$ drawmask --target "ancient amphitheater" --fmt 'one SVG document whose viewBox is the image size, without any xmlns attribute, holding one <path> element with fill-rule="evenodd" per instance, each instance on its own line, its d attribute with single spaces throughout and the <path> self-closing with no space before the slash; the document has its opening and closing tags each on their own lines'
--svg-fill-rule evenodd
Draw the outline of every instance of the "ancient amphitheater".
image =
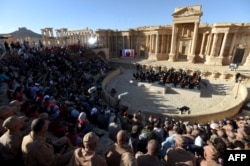
<svg viewBox="0 0 250 166">
<path fill-rule="evenodd" d="M 228 66 L 212 66 L 197 64 L 190 64 L 183 62 L 178 62 L 172 63 L 165 61 L 154 61 L 127 59 L 114 59 L 110 61 L 118 67 L 118 69 L 107 76 L 103 83 L 104 95 L 111 105 L 115 105 L 118 101 L 116 99 L 109 96 L 110 90 L 114 87 L 117 91 L 117 95 L 128 91 L 128 94 L 123 96 L 119 102 L 120 106 L 128 106 L 130 113 L 136 112 L 140 110 L 147 115 L 151 114 L 157 117 L 163 117 L 161 118 L 169 117 L 185 121 L 196 122 L 207 122 L 212 120 L 219 120 L 225 117 L 231 117 L 238 114 L 248 96 L 247 86 L 249 88 L 249 83 L 248 76 L 250 72 L 247 67 L 241 66 L 235 71 L 231 71 Z M 161 86 L 156 83 L 151 84 L 139 82 L 134 80 L 132 74 L 135 70 L 135 63 L 139 63 L 146 68 L 147 67 L 151 66 L 155 68 L 160 65 L 163 66 L 163 70 L 172 67 L 176 69 L 183 69 L 190 73 L 199 70 L 202 74 L 202 81 L 206 83 L 207 86 L 201 86 L 201 90 L 192 90 L 188 89 L 174 88 L 170 85 L 166 87 Z M 177 107 L 181 107 L 186 106 L 190 108 L 190 114 L 185 113 L 181 114 Z M 235 74 L 239 72 L 243 75 L 243 80 L 239 83 L 235 83 Z"/>
</svg>

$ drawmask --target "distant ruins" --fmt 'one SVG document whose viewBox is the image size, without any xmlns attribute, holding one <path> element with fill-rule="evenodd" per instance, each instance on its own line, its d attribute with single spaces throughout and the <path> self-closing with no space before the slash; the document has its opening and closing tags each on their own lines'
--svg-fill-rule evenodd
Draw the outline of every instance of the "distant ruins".
<svg viewBox="0 0 250 166">
<path fill-rule="evenodd" d="M 71 31 L 66 28 L 56 29 L 56 37 L 54 37 L 53 28 L 47 28 L 41 29 L 42 38 L 44 45 L 88 44 L 88 40 L 92 37 L 97 39 L 95 44 L 97 48 L 103 48 L 108 49 L 108 58 L 116 58 L 120 57 L 122 49 L 134 49 L 135 55 L 138 58 L 153 60 L 167 60 L 172 62 L 179 61 L 185 61 L 191 63 L 203 63 L 209 65 L 228 65 L 233 62 L 239 64 L 239 65 L 250 66 L 250 23 L 216 23 L 211 25 L 200 23 L 200 19 L 203 14 L 201 5 L 193 5 L 195 6 L 180 7 L 175 9 L 172 15 L 174 24 L 166 26 L 153 26 L 139 27 L 134 29 L 130 29 L 122 31 L 106 29 L 97 29 L 94 33 L 92 29 L 77 30 Z"/>
</svg>

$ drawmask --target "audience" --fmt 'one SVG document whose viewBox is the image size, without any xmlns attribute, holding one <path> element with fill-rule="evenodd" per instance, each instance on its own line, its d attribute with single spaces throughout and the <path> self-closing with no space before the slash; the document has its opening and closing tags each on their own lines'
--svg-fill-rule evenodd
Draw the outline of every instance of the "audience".
<svg viewBox="0 0 250 166">
<path fill-rule="evenodd" d="M 242 116 L 236 119 L 225 119 L 218 121 L 211 121 L 206 124 L 196 123 L 192 124 L 165 117 L 157 118 L 152 115 L 146 116 L 141 110 L 131 115 L 128 106 L 113 108 L 105 102 L 101 95 L 101 84 L 105 74 L 112 70 L 112 66 L 90 50 L 82 50 L 81 56 L 77 56 L 70 48 L 50 47 L 30 48 L 27 42 L 18 55 L 18 49 L 9 48 L 8 52 L 4 54 L 0 60 L 0 83 L 7 85 L 6 102 L 0 105 L 0 159 L 1 165 L 95 165 L 122 166 L 129 165 L 133 166 L 142 165 L 172 165 L 176 163 L 191 165 L 222 165 L 224 152 L 228 149 L 237 150 L 247 150 L 250 146 L 250 116 Z M 165 73 L 160 70 L 156 72 L 151 69 L 146 71 L 137 65 L 137 72 L 134 76 L 139 80 L 152 82 L 164 79 L 162 83 L 172 83 L 183 88 L 187 87 L 193 89 L 200 80 L 199 72 L 189 77 L 182 71 L 175 71 L 171 69 Z M 113 144 L 105 151 L 98 151 L 97 140 L 105 135 L 97 131 L 101 129 Z M 197 82 L 191 86 L 179 80 L 185 75 Z M 112 97 L 116 97 L 116 91 L 112 90 Z M 176 78 L 173 83 L 170 78 Z"/>
</svg>

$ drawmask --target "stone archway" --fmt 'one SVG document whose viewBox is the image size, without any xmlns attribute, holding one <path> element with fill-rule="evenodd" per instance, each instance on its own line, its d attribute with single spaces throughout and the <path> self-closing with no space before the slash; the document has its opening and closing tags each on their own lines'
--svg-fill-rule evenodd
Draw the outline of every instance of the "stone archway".
<svg viewBox="0 0 250 166">
<path fill-rule="evenodd" d="M 172 37 L 171 39 L 171 47 L 168 61 L 179 61 L 180 50 L 185 52 L 187 51 L 188 52 L 186 58 L 188 62 L 193 63 L 195 62 L 196 54 L 195 54 L 198 35 L 198 30 L 200 21 L 200 17 L 202 16 L 201 6 L 200 5 L 196 5 L 194 6 L 175 8 L 175 10 L 173 14 L 172 13 L 173 19 Z M 189 46 L 180 46 L 182 40 L 189 40 L 190 42 Z"/>
</svg>

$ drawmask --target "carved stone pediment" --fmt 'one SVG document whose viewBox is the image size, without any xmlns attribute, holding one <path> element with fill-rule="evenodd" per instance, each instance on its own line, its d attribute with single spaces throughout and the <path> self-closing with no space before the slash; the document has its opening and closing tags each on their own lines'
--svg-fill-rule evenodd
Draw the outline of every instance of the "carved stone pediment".
<svg viewBox="0 0 250 166">
<path fill-rule="evenodd" d="M 202 15 L 202 11 L 196 8 L 190 7 L 183 7 L 185 8 L 180 8 L 176 9 L 174 13 L 171 15 L 174 17 L 185 17 L 196 16 L 200 16 Z"/>
</svg>

